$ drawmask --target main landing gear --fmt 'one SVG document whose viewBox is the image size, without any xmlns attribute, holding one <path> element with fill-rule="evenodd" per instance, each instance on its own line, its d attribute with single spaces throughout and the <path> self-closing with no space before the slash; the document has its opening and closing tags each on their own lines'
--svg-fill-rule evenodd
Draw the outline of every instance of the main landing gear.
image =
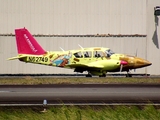
<svg viewBox="0 0 160 120">
<path fill-rule="evenodd" d="M 86 77 L 92 77 L 92 75 L 88 70 L 88 75 L 87 73 Z"/>
<path fill-rule="evenodd" d="M 103 75 L 99 75 L 99 77 L 106 77 L 106 74 L 101 74 Z"/>
<path fill-rule="evenodd" d="M 88 70 L 88 75 L 87 73 L 86 77 L 92 77 L 92 74 L 94 75 L 98 75 L 100 73 L 97 72 L 93 72 L 95 73 L 91 72 L 93 73 L 89 72 Z M 104 72 L 102 73 L 101 73 L 102 74 L 98 76 L 100 77 L 106 77 L 106 73 Z"/>
<path fill-rule="evenodd" d="M 92 75 L 93 74 L 89 73 L 85 76 L 88 77 L 92 77 Z"/>
</svg>

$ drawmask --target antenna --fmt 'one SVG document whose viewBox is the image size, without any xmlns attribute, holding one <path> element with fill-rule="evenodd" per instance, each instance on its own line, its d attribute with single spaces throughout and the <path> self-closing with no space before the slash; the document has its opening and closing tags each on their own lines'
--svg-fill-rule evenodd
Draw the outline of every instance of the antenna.
<svg viewBox="0 0 160 120">
<path fill-rule="evenodd" d="M 79 43 L 78 46 L 82 49 L 84 49 Z"/>
<path fill-rule="evenodd" d="M 63 52 L 64 50 L 64 49 L 60 47 L 59 47 Z"/>
<path fill-rule="evenodd" d="M 137 58 L 138 51 L 137 53 L 138 49 L 136 49 L 135 57 L 136 56 Z"/>
</svg>

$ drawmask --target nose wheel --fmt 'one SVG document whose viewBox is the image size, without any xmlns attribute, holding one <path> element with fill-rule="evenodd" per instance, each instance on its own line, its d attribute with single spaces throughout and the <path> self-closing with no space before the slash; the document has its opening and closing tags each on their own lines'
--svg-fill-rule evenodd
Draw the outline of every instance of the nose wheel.
<svg viewBox="0 0 160 120">
<path fill-rule="evenodd" d="M 127 71 L 126 77 L 132 77 L 132 75 L 130 71 Z"/>
<path fill-rule="evenodd" d="M 126 74 L 126 77 L 132 77 L 132 74 Z"/>
</svg>

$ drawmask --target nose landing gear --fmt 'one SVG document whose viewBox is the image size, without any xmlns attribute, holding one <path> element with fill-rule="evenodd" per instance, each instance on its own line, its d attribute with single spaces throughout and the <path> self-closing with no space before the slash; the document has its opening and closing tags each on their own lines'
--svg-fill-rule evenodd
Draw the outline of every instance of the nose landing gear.
<svg viewBox="0 0 160 120">
<path fill-rule="evenodd" d="M 128 74 L 127 72 L 126 77 L 132 77 L 132 74 Z"/>
<path fill-rule="evenodd" d="M 130 71 L 128 69 L 126 76 L 127 77 L 132 77 L 132 75 Z"/>
</svg>

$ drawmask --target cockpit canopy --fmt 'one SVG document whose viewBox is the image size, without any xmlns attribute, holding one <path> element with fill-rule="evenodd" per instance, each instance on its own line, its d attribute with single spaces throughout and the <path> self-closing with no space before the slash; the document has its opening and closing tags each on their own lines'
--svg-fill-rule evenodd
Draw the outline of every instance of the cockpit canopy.
<svg viewBox="0 0 160 120">
<path fill-rule="evenodd" d="M 113 54 L 116 54 L 110 49 L 106 50 L 105 52 L 108 58 L 109 57 Z"/>
<path fill-rule="evenodd" d="M 106 49 L 108 50 L 103 51 L 105 50 L 98 50 L 88 51 L 90 50 L 79 51 L 75 53 L 73 53 L 74 57 L 79 58 L 93 58 L 91 57 L 95 58 L 93 57 L 98 58 L 104 56 L 110 57 L 112 54 L 116 54 L 110 49 Z"/>
</svg>

